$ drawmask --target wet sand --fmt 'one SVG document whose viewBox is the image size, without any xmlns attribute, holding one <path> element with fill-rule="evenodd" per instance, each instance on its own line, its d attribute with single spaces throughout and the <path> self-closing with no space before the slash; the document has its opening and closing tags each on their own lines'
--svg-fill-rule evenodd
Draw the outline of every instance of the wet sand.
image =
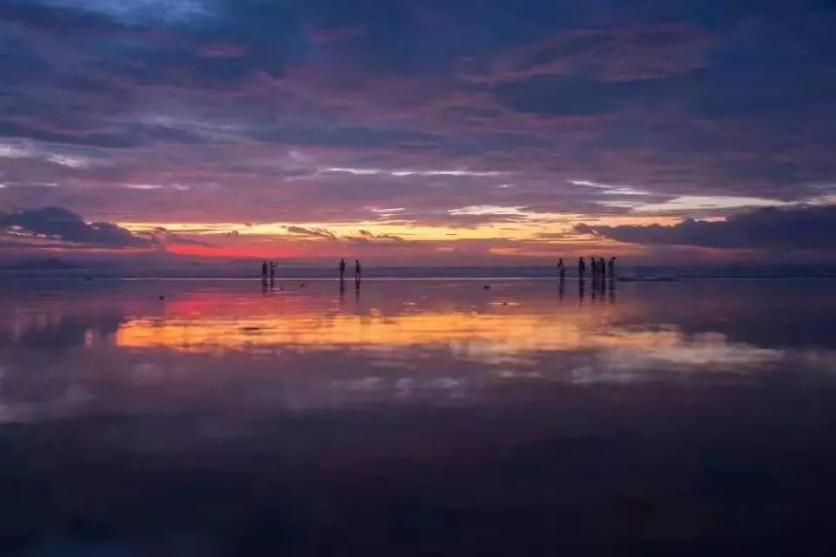
<svg viewBox="0 0 836 557">
<path fill-rule="evenodd" d="M 605 289 L 547 280 L 366 280 L 358 291 L 352 282 L 292 280 L 264 289 L 258 281 L 50 281 L 4 282 L 0 293 L 0 554 L 10 555 L 707 555 L 831 554 L 834 537 L 830 524 L 836 492 L 836 282 L 827 280 L 707 280 L 666 283 L 619 283 Z"/>
</svg>

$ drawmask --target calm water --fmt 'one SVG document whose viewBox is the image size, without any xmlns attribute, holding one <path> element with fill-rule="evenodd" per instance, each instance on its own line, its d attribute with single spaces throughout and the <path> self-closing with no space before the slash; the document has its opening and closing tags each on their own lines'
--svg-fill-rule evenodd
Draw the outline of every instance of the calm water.
<svg viewBox="0 0 836 557">
<path fill-rule="evenodd" d="M 257 281 L 32 281 L 2 282 L 0 297 L 0 555 L 74 556 L 293 555 L 831 555 L 836 501 L 836 284 L 831 280 L 715 280 L 620 284 L 605 291 L 542 280 L 479 280 L 379 280 L 341 291 L 333 281 L 281 281 L 265 291 Z"/>
</svg>

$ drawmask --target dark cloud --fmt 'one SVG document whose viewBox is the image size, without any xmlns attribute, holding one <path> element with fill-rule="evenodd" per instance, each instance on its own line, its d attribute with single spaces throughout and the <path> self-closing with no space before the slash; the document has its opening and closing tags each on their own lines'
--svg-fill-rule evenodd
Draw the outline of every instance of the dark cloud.
<svg viewBox="0 0 836 557">
<path fill-rule="evenodd" d="M 307 228 L 305 227 L 292 225 L 285 227 L 287 231 L 292 234 L 311 237 L 320 238 L 328 240 L 337 240 L 336 234 L 324 228 Z"/>
<path fill-rule="evenodd" d="M 118 248 L 135 247 L 147 247 L 151 245 L 151 241 L 137 236 L 125 229 L 108 222 L 86 223 L 80 215 L 59 207 L 49 207 L 41 209 L 29 210 L 0 214 L 0 228 L 6 235 L 39 237 L 96 247 Z"/>
<path fill-rule="evenodd" d="M 786 249 L 819 249 L 832 250 L 836 244 L 836 205 L 817 207 L 779 208 L 767 208 L 731 216 L 723 221 L 700 221 L 689 219 L 672 226 L 653 225 L 647 226 L 602 226 L 579 224 L 574 229 L 580 233 L 589 233 L 624 242 L 648 245 L 686 245 L 717 248 Z"/>
<path fill-rule="evenodd" d="M 405 242 L 405 240 L 399 236 L 388 234 L 376 234 L 366 230 L 359 230 L 357 236 L 345 236 L 339 237 L 331 231 L 325 228 L 312 228 L 292 225 L 285 227 L 288 232 L 295 235 L 311 238 L 323 239 L 328 241 L 343 242 L 354 245 L 382 245 Z"/>
<path fill-rule="evenodd" d="M 406 242 L 406 240 L 399 236 L 391 234 L 375 234 L 367 230 L 359 230 L 357 236 L 350 236 L 345 238 L 347 242 L 357 245 L 384 245 L 401 244 Z"/>
</svg>

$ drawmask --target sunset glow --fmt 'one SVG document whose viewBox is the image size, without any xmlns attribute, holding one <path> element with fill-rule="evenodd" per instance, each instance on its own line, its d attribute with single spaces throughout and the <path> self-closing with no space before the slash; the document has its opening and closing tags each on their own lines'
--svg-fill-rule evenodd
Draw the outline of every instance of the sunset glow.
<svg viewBox="0 0 836 557">
<path fill-rule="evenodd" d="M 0 0 L 0 517 L 0 557 L 262 557 L 422 557 L 664 555 L 832 555 L 836 399 L 836 0 Z"/>
<path fill-rule="evenodd" d="M 361 257 L 376 266 L 552 266 L 556 258 L 598 254 L 623 257 L 637 265 L 709 265 L 738 258 L 746 265 L 836 259 L 826 241 L 836 230 L 836 167 L 833 160 L 834 83 L 830 39 L 819 29 L 834 17 L 833 10 L 816 2 L 791 10 L 771 1 L 747 8 L 713 0 L 704 5 L 650 5 L 635 10 L 596 3 L 536 0 L 521 11 L 500 0 L 477 3 L 435 2 L 421 9 L 396 0 L 386 8 L 351 9 L 315 1 L 302 3 L 199 0 L 172 2 L 161 0 L 11 0 L 0 7 L 4 119 L 0 124 L 0 251 L 18 266 L 51 256 L 75 265 L 96 264 L 137 271 L 160 262 L 181 273 L 206 260 L 274 258 L 330 268 L 337 257 Z"/>
</svg>

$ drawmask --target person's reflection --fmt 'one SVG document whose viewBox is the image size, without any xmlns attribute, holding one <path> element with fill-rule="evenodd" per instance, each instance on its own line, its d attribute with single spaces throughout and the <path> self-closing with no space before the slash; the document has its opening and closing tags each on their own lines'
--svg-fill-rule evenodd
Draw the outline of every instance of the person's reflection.
<svg viewBox="0 0 836 557">
<path fill-rule="evenodd" d="M 579 304 L 583 305 L 585 294 L 585 281 L 581 278 L 578 283 L 579 285 L 578 296 L 579 300 Z"/>
<path fill-rule="evenodd" d="M 355 283 L 355 300 L 358 304 L 360 300 L 361 283 L 358 279 Z"/>
<path fill-rule="evenodd" d="M 606 279 L 602 276 L 599 281 L 598 287 L 599 293 L 599 301 L 603 303 L 607 294 L 608 289 L 608 285 Z"/>
<path fill-rule="evenodd" d="M 561 302 L 564 298 L 564 292 L 565 280 L 563 276 L 560 277 L 558 288 L 558 296 Z"/>
<path fill-rule="evenodd" d="M 608 300 L 610 304 L 614 304 L 616 300 L 616 294 L 615 290 L 616 285 L 614 279 L 609 280 L 609 295 Z"/>
</svg>

